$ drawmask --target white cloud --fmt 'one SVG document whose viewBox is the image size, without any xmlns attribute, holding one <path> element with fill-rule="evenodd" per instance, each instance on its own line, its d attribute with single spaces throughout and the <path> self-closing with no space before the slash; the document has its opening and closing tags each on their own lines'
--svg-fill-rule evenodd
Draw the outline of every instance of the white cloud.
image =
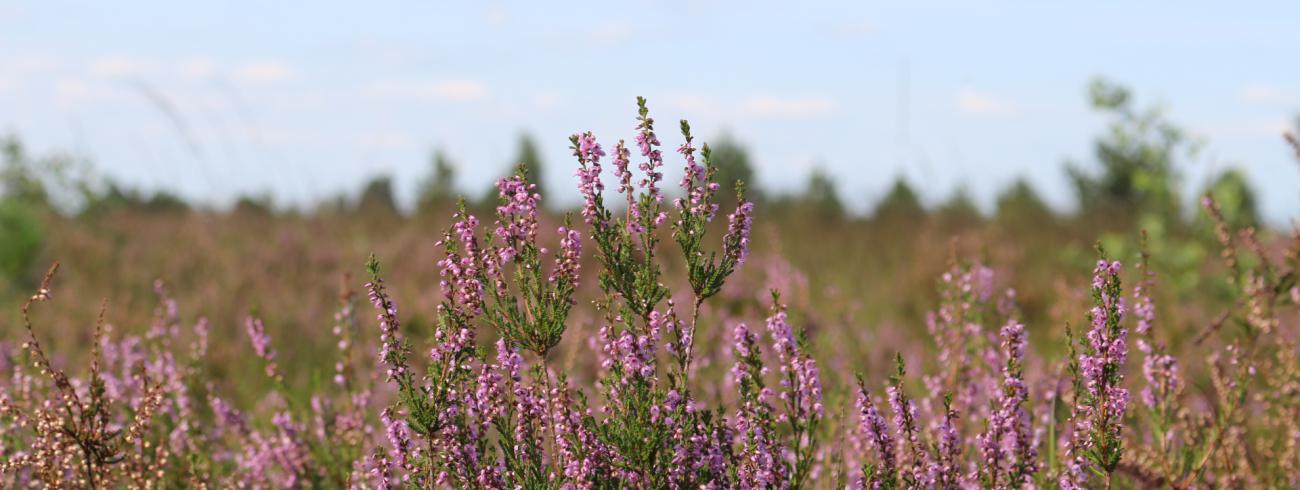
<svg viewBox="0 0 1300 490">
<path fill-rule="evenodd" d="M 378 149 L 389 150 L 405 148 L 411 145 L 411 138 L 406 132 L 398 130 L 371 132 L 361 135 L 357 142 L 364 147 Z"/>
<path fill-rule="evenodd" d="M 375 98 L 462 101 L 472 101 L 484 99 L 488 96 L 489 92 L 486 86 L 480 82 L 466 79 L 459 79 L 434 82 L 384 81 L 374 83 L 364 90 L 364 95 Z"/>
<path fill-rule="evenodd" d="M 452 80 L 435 83 L 429 87 L 430 93 L 437 98 L 462 101 L 469 100 L 477 100 L 486 97 L 488 92 L 486 87 L 480 82 L 468 80 Z"/>
<path fill-rule="evenodd" d="M 91 68 L 91 72 L 95 77 L 108 79 L 125 77 L 139 75 L 144 69 L 143 63 L 134 59 L 122 56 L 113 56 L 99 59 L 92 64 Z"/>
<path fill-rule="evenodd" d="M 744 111 L 751 116 L 787 118 L 806 118 L 819 116 L 827 114 L 833 110 L 834 104 L 830 99 L 818 96 L 796 97 L 782 97 L 766 95 L 752 97 L 747 100 L 744 106 Z"/>
<path fill-rule="evenodd" d="M 5 70 L 11 74 L 19 74 L 28 75 L 44 73 L 59 70 L 65 68 L 65 64 L 55 57 L 36 54 L 38 55 L 21 55 L 16 58 L 8 58 L 4 59 Z"/>
<path fill-rule="evenodd" d="M 492 4 L 487 7 L 485 11 L 485 22 L 491 27 L 499 29 L 504 27 L 509 23 L 510 17 L 510 12 L 503 4 Z"/>
<path fill-rule="evenodd" d="M 878 30 L 875 24 L 866 20 L 857 20 L 855 21 L 845 21 L 834 25 L 833 31 L 843 36 L 849 37 L 864 36 L 875 34 Z"/>
<path fill-rule="evenodd" d="M 590 42 L 600 45 L 609 46 L 623 44 L 631 39 L 633 32 L 631 26 L 625 23 L 607 23 L 599 26 L 590 31 L 588 35 Z"/>
<path fill-rule="evenodd" d="M 236 71 L 234 76 L 235 80 L 246 83 L 272 83 L 286 80 L 292 77 L 293 73 L 291 68 L 284 63 L 272 61 L 263 61 L 259 62 L 251 63 L 242 66 Z"/>
<path fill-rule="evenodd" d="M 1288 91 L 1274 85 L 1261 83 L 1254 83 L 1243 86 L 1238 93 L 1238 97 L 1241 101 L 1249 104 L 1268 105 L 1287 105 L 1294 104 L 1297 100 L 1297 94 L 1293 91 Z"/>
<path fill-rule="evenodd" d="M 1255 138 L 1274 139 L 1279 138 L 1284 132 L 1294 131 L 1289 120 L 1278 118 L 1268 119 L 1245 119 L 1221 121 L 1205 129 L 1215 141 L 1230 138 Z"/>
<path fill-rule="evenodd" d="M 980 116 L 1004 116 L 1013 115 L 1019 112 L 1017 105 L 1012 101 L 964 87 L 957 95 L 957 107 L 962 113 Z"/>
<path fill-rule="evenodd" d="M 734 111 L 729 111 L 717 102 L 717 98 L 691 94 L 671 94 L 664 97 L 669 107 L 676 112 L 680 112 L 684 118 L 710 118 L 714 119 L 725 118 L 730 115 L 734 115 Z"/>
<path fill-rule="evenodd" d="M 716 109 L 708 97 L 697 95 L 676 95 L 668 97 L 668 102 L 676 108 L 693 111 L 706 111 Z"/>
<path fill-rule="evenodd" d="M 61 108 L 68 109 L 96 99 L 104 98 L 106 94 L 98 87 L 76 78 L 60 78 L 54 82 L 53 87 L 55 105 Z"/>
<path fill-rule="evenodd" d="M 183 78 L 189 80 L 201 80 L 211 78 L 216 72 L 216 67 L 209 59 L 198 58 L 182 61 L 176 68 L 177 73 Z"/>
</svg>

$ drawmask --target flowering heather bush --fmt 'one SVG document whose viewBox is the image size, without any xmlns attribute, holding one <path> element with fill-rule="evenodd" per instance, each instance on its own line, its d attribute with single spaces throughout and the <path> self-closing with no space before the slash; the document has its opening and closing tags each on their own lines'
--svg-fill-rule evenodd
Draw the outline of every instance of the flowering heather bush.
<svg viewBox="0 0 1300 490">
<path fill-rule="evenodd" d="M 160 306 L 144 335 L 115 335 L 103 312 L 94 327 L 89 368 L 74 375 L 42 348 L 43 331 L 28 312 L 55 299 L 54 268 L 21 312 L 26 334 L 20 349 L 5 348 L 0 359 L 0 479 L 5 487 L 424 488 L 988 488 L 1235 487 L 1294 488 L 1300 486 L 1300 357 L 1296 344 L 1300 231 L 1284 251 L 1261 243 L 1253 230 L 1230 230 L 1209 198 L 1203 204 L 1216 221 L 1233 307 L 1179 339 L 1189 328 L 1162 324 L 1152 292 L 1158 284 L 1144 251 L 1129 269 L 1102 254 L 1087 290 L 1093 304 L 1067 326 L 1040 325 L 1034 332 L 1066 332 L 1065 354 L 1035 355 L 1013 290 L 996 291 L 997 274 L 980 263 L 955 263 L 939 282 L 939 303 L 927 321 L 934 357 L 906 361 L 907 346 L 883 346 L 898 353 L 892 373 L 859 373 L 853 386 L 823 385 L 823 366 L 866 366 L 864 359 L 818 361 L 808 332 L 775 291 L 757 309 L 750 290 L 728 297 L 724 284 L 748 261 L 755 209 L 736 182 L 738 201 L 722 221 L 709 146 L 696 145 L 687 122 L 681 122 L 683 173 L 675 199 L 664 194 L 662 144 L 642 99 L 633 146 L 619 140 L 608 152 L 589 131 L 571 137 L 583 202 L 578 223 L 568 217 L 553 233 L 544 225 L 536 186 L 522 173 L 498 181 L 496 216 L 481 221 L 462 204 L 439 241 L 439 296 L 431 328 L 409 329 L 373 258 L 365 289 L 375 317 L 358 319 L 356 295 L 345 284 L 334 317 L 335 359 L 321 383 L 292 387 L 291 367 L 278 353 L 285 345 L 256 313 L 248 315 L 242 329 L 248 356 L 272 389 L 246 404 L 208 359 L 210 326 L 201 318 L 185 329 L 177 306 L 159 282 L 155 288 Z M 611 160 L 616 199 L 607 204 L 603 172 Z M 562 340 L 589 333 L 589 351 Z"/>
</svg>

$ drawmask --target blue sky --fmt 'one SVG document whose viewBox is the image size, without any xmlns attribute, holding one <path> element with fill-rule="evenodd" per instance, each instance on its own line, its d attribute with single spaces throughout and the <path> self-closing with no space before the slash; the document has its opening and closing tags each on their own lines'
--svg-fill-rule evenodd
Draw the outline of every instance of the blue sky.
<svg viewBox="0 0 1300 490">
<path fill-rule="evenodd" d="M 704 139 L 728 130 L 751 148 L 763 187 L 784 190 L 799 188 L 815 165 L 836 175 L 844 198 L 861 210 L 880 197 L 897 175 L 905 175 L 933 203 L 964 184 L 983 206 L 1016 176 L 1028 177 L 1052 203 L 1065 208 L 1072 200 L 1061 165 L 1068 157 L 1090 164 L 1090 145 L 1106 121 L 1088 109 L 1084 95 L 1088 79 L 1101 75 L 1133 87 L 1140 104 L 1157 104 L 1206 143 L 1200 157 L 1184 166 L 1189 189 L 1228 165 L 1242 167 L 1259 189 L 1267 217 L 1284 221 L 1300 214 L 1300 172 L 1278 136 L 1300 113 L 1300 5 L 1293 2 L 1089 2 L 721 2 L 369 2 L 364 7 L 323 2 L 0 2 L 0 131 L 15 132 L 37 152 L 70 151 L 90 157 L 101 171 L 143 188 L 168 188 L 219 205 L 244 192 L 271 192 L 281 203 L 302 203 L 358 188 L 369 175 L 393 174 L 401 196 L 409 198 L 436 145 L 458 162 L 461 188 L 475 195 L 508 166 L 520 130 L 533 134 L 543 146 L 554 201 L 575 202 L 567 135 L 589 129 L 607 143 L 632 136 L 636 95 L 646 95 L 668 146 L 680 144 L 674 121 L 686 117 Z"/>
</svg>

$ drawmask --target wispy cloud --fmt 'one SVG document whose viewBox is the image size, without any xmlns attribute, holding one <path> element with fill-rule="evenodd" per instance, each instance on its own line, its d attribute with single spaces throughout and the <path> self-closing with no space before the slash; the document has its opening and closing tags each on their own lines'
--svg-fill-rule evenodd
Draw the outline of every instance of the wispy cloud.
<svg viewBox="0 0 1300 490">
<path fill-rule="evenodd" d="M 362 91 L 364 95 L 372 98 L 399 99 L 440 100 L 451 101 L 472 101 L 484 99 L 489 95 L 488 88 L 483 83 L 473 80 L 461 79 L 429 82 L 398 81 L 394 80 L 375 82 Z"/>
<path fill-rule="evenodd" d="M 91 84 L 79 78 L 60 78 L 54 82 L 53 87 L 54 102 L 57 107 L 67 109 L 81 106 L 87 103 L 105 98 L 109 95 L 100 86 Z"/>
<path fill-rule="evenodd" d="M 1292 122 L 1283 118 L 1252 118 L 1248 119 L 1227 119 L 1204 129 L 1214 137 L 1216 141 L 1226 138 L 1259 138 L 1272 139 L 1279 138 L 1285 131 L 1293 131 Z"/>
<path fill-rule="evenodd" d="M 236 70 L 234 74 L 234 79 L 239 82 L 260 84 L 263 83 L 272 83 L 287 80 L 293 76 L 293 71 L 288 65 L 281 62 L 273 61 L 261 61 L 243 65 Z"/>
<path fill-rule="evenodd" d="M 665 99 L 672 109 L 696 116 L 718 117 L 724 115 L 725 111 L 716 101 L 716 99 L 703 95 L 685 94 L 668 95 Z"/>
<path fill-rule="evenodd" d="M 358 144 L 365 147 L 370 148 L 386 150 L 400 149 L 411 145 L 412 141 L 411 137 L 405 131 L 397 130 L 388 130 L 384 131 L 374 131 L 361 135 L 358 139 Z"/>
<path fill-rule="evenodd" d="M 835 104 L 828 98 L 819 96 L 785 97 L 766 95 L 750 97 L 744 104 L 744 112 L 751 116 L 783 118 L 807 118 L 821 116 L 832 112 Z"/>
<path fill-rule="evenodd" d="M 64 63 L 57 57 L 43 54 L 22 54 L 14 58 L 8 58 L 4 59 L 6 71 L 12 74 L 17 73 L 26 75 L 43 73 L 58 70 L 66 67 Z"/>
<path fill-rule="evenodd" d="M 1297 95 L 1295 91 L 1289 91 L 1275 85 L 1263 83 L 1252 83 L 1243 86 L 1238 93 L 1238 97 L 1241 101 L 1249 104 L 1264 105 L 1287 105 L 1294 104 L 1297 100 Z"/>
<path fill-rule="evenodd" d="M 113 56 L 96 60 L 91 66 L 90 71 L 95 77 L 109 79 L 139 75 L 144 69 L 144 63 L 140 61 L 129 57 L 121 56 Z"/>
<path fill-rule="evenodd" d="M 848 37 L 858 37 L 872 35 L 878 31 L 876 24 L 867 20 L 848 20 L 835 23 L 832 27 L 832 31 L 841 36 Z"/>
<path fill-rule="evenodd" d="M 182 61 L 176 67 L 177 74 L 182 78 L 188 80 L 202 80 L 210 78 L 216 74 L 216 66 L 212 61 L 204 58 L 195 58 Z"/>
<path fill-rule="evenodd" d="M 625 23 L 607 23 L 596 27 L 588 33 L 589 41 L 595 44 L 606 46 L 618 45 L 626 43 L 632 38 L 633 30 L 631 26 Z"/>
<path fill-rule="evenodd" d="M 510 22 L 510 12 L 503 4 L 495 3 L 486 7 L 484 11 L 484 20 L 490 27 L 498 29 L 504 28 Z"/>
<path fill-rule="evenodd" d="M 428 88 L 429 92 L 436 98 L 461 101 L 476 100 L 485 98 L 488 93 L 486 86 L 479 82 L 470 80 L 451 80 L 432 84 Z"/>
<path fill-rule="evenodd" d="M 957 95 L 957 107 L 962 113 L 979 116 L 1004 116 L 1013 115 L 1019 112 L 1019 108 L 1013 101 L 964 87 Z"/>
</svg>

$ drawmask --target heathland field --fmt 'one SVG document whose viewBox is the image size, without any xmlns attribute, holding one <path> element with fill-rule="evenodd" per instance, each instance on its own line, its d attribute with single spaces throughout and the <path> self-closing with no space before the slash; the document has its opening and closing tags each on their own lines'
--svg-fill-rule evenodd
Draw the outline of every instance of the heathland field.
<svg viewBox="0 0 1300 490">
<path fill-rule="evenodd" d="M 1024 182 L 1011 187 L 985 212 L 963 195 L 925 206 L 904 180 L 865 214 L 846 212 L 831 178 L 816 174 L 801 194 L 776 194 L 735 182 L 753 177 L 743 149 L 725 141 L 711 146 L 667 114 L 648 113 L 644 100 L 623 134 L 576 133 L 571 140 L 525 144 L 572 146 L 573 160 L 546 166 L 583 197 L 577 208 L 564 209 L 534 184 L 541 164 L 523 150 L 518 170 L 498 180 L 489 194 L 460 199 L 442 163 L 414 211 L 400 211 L 383 179 L 367 185 L 361 197 L 292 212 L 249 198 L 230 210 L 203 209 L 165 195 L 146 196 L 112 187 L 80 192 L 76 211 L 53 204 L 60 191 L 81 188 L 9 144 L 0 219 L 0 293 L 0 487 L 277 488 L 1294 488 L 1300 486 L 1300 232 L 1260 222 L 1249 185 L 1229 170 L 1196 196 L 1178 192 L 1180 140 L 1145 130 L 1165 122 L 1129 109 L 1124 89 L 1098 84 L 1098 106 L 1113 118 L 1113 132 L 1097 141 L 1097 165 L 1070 171 L 1078 206 L 1067 212 L 1049 208 Z"/>
</svg>

